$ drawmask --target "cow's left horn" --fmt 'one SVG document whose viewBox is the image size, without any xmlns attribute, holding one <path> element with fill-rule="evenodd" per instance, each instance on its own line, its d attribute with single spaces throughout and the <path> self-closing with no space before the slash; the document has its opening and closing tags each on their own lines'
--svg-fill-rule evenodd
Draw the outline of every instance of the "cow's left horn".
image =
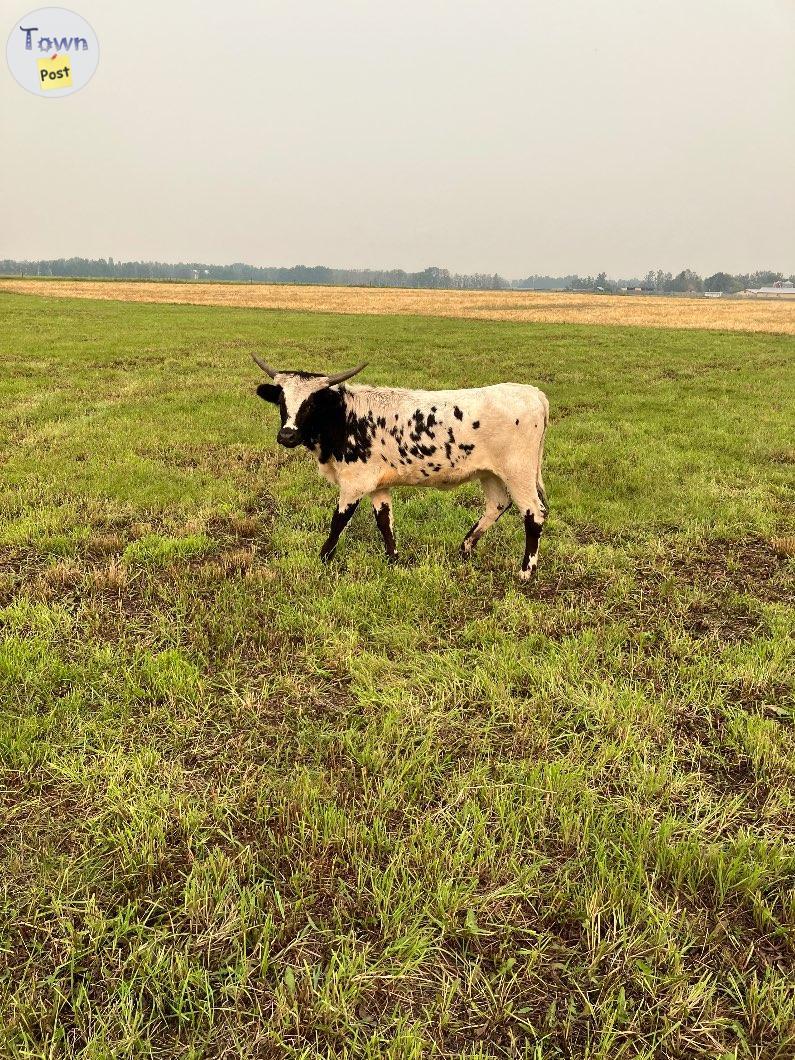
<svg viewBox="0 0 795 1060">
<path fill-rule="evenodd" d="M 269 375 L 270 378 L 275 378 L 277 372 L 265 362 L 261 359 L 255 355 L 253 355 L 253 359 L 258 366 L 265 372 Z"/>
<path fill-rule="evenodd" d="M 355 368 L 333 375 L 327 377 L 328 386 L 331 386 L 344 381 L 352 377 L 360 372 L 367 367 L 367 362 L 363 362 Z"/>
</svg>

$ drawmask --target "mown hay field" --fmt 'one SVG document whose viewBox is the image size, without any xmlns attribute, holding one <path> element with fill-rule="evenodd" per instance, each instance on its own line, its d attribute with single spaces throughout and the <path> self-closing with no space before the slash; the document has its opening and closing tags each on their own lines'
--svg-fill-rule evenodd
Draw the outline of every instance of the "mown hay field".
<svg viewBox="0 0 795 1060">
<path fill-rule="evenodd" d="M 795 339 L 769 334 L 272 311 L 69 299 L 1 294 L 0 470 L 0 1056 L 24 1059 L 60 1057 L 599 1058 L 793 1057 L 795 909 L 793 430 Z M 395 509 L 402 565 L 387 566 L 370 512 L 358 511 L 330 569 L 316 560 L 335 497 L 302 452 L 276 448 L 274 411 L 255 398 L 254 350 L 280 366 L 339 369 L 366 358 L 369 382 L 435 387 L 518 379 L 539 383 L 552 401 L 545 475 L 551 506 L 535 584 L 516 580 L 523 532 L 509 512 L 464 565 L 457 546 L 480 508 L 477 490 L 398 492 Z"/>
<path fill-rule="evenodd" d="M 590 324 L 595 325 L 708 329 L 795 334 L 795 300 L 752 300 L 620 295 L 616 296 L 569 292 L 423 290 L 285 285 L 20 279 L 0 279 L 0 290 L 51 296 L 217 306 L 266 308 L 299 311 L 386 315 L 403 314 L 521 322 Z"/>
</svg>

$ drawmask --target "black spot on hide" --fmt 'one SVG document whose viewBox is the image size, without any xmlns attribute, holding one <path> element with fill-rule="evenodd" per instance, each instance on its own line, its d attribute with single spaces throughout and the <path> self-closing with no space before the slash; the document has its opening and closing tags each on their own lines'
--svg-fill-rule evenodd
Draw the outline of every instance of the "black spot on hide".
<svg viewBox="0 0 795 1060">
<path fill-rule="evenodd" d="M 349 463 L 370 459 L 376 427 L 371 413 L 364 417 L 357 416 L 347 403 L 348 393 L 344 387 L 323 389 L 310 396 L 301 407 L 296 417 L 296 427 L 300 431 L 303 444 L 317 452 L 319 461 L 324 464 L 331 458 Z"/>
<path fill-rule="evenodd" d="M 374 421 L 371 412 L 365 417 L 357 416 L 350 408 L 347 412 L 346 426 L 347 430 L 347 438 L 344 459 L 347 464 L 359 461 L 365 462 L 370 457 L 372 449 L 372 442 L 376 430 Z"/>
<path fill-rule="evenodd" d="M 432 441 L 435 437 L 432 429 L 437 422 L 433 412 L 429 413 L 426 417 L 422 410 L 418 409 L 414 411 L 408 425 L 410 429 L 410 438 L 413 442 L 417 443 L 421 442 L 423 435 L 427 435 Z M 420 446 L 424 452 L 425 447 Z M 428 452 L 424 455 L 430 455 Z"/>
</svg>

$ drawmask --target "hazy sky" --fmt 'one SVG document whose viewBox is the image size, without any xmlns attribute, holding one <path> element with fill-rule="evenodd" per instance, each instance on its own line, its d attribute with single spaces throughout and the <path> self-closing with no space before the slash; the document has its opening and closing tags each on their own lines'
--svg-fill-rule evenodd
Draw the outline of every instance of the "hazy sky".
<svg viewBox="0 0 795 1060">
<path fill-rule="evenodd" d="M 91 22 L 102 49 L 98 70 L 87 88 L 65 99 L 39 99 L 12 81 L 3 55 L 0 82 L 0 257 L 112 256 L 124 259 L 421 268 L 429 264 L 508 275 L 583 273 L 637 274 L 651 267 L 699 270 L 795 269 L 795 2 L 791 0 L 364 0 L 133 0 L 70 0 L 65 4 Z M 37 0 L 0 1 L 2 41 Z"/>
</svg>

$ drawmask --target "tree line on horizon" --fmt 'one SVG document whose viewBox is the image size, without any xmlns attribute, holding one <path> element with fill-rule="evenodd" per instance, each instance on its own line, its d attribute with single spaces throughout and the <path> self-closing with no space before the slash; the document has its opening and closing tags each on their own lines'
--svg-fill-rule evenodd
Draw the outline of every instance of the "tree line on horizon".
<svg viewBox="0 0 795 1060">
<path fill-rule="evenodd" d="M 789 276 L 770 270 L 760 270 L 745 274 L 718 272 L 704 279 L 691 269 L 684 269 L 676 275 L 662 270 L 650 270 L 642 277 L 612 279 L 604 272 L 583 277 L 573 273 L 565 276 L 531 275 L 522 279 L 507 279 L 497 274 L 477 273 L 461 275 L 435 265 L 414 273 L 402 270 L 338 269 L 323 266 L 259 267 L 246 264 L 214 265 L 203 263 L 168 263 L 145 261 L 115 261 L 112 257 L 93 259 L 73 257 L 56 259 L 26 260 L 0 259 L 0 274 L 10 275 L 137 280 L 188 280 L 341 286 L 363 286 L 430 289 L 491 290 L 546 290 L 615 291 L 628 288 L 657 293 L 698 293 L 706 291 L 729 293 L 766 286 L 788 279 L 795 281 L 795 274 Z"/>
</svg>

